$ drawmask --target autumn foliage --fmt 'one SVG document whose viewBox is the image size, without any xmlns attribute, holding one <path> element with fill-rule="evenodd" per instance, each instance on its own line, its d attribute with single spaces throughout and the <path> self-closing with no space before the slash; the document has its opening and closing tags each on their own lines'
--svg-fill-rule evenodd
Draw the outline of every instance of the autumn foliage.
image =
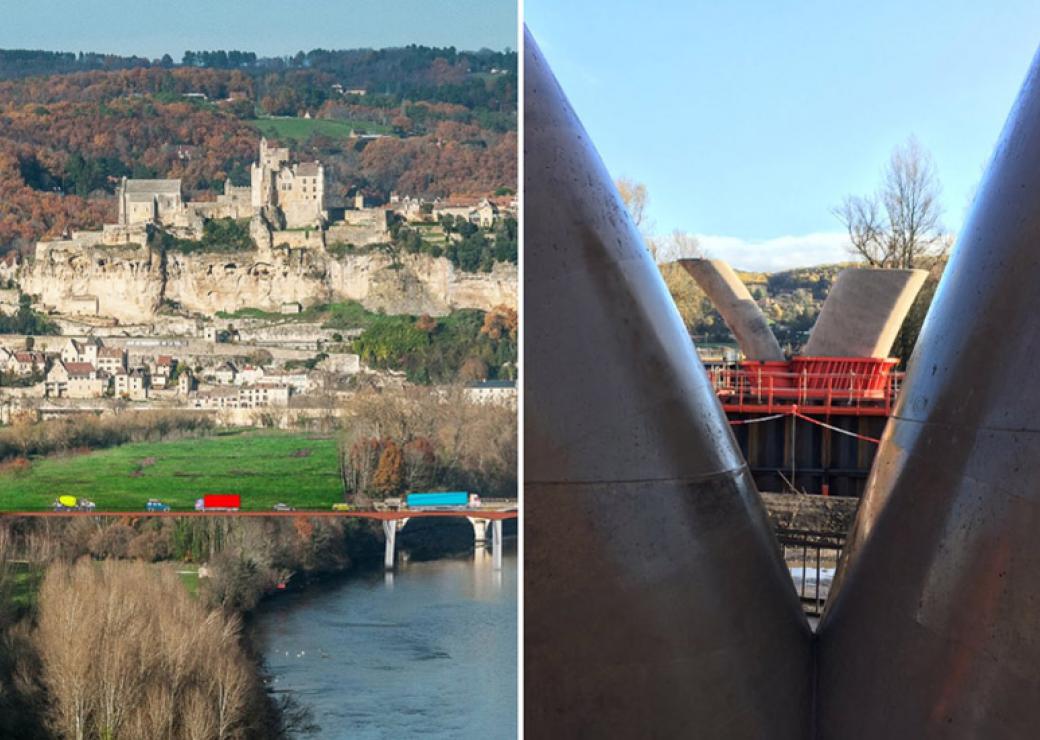
<svg viewBox="0 0 1040 740">
<path fill-rule="evenodd" d="M 189 199 L 210 200 L 228 178 L 240 186 L 248 182 L 248 166 L 255 157 L 260 133 L 249 120 L 259 114 L 302 115 L 377 124 L 395 129 L 397 135 L 373 140 L 333 139 L 314 133 L 305 141 L 288 142 L 300 158 L 318 157 L 329 164 L 332 196 L 342 196 L 355 186 L 378 198 L 395 191 L 405 195 L 433 197 L 463 193 L 489 195 L 501 187 L 515 188 L 517 177 L 515 74 L 487 81 L 467 73 L 462 59 L 439 60 L 434 50 L 412 50 L 423 58 L 423 67 L 403 69 L 395 94 L 330 98 L 337 75 L 330 71 L 294 69 L 269 71 L 160 66 L 64 74 L 0 81 L 0 255 L 14 247 L 27 254 L 34 241 L 73 229 L 95 228 L 116 218 L 113 191 L 121 176 L 180 178 Z M 204 100 L 184 98 L 189 94 L 206 96 Z M 380 61 L 363 62 L 375 70 Z"/>
</svg>

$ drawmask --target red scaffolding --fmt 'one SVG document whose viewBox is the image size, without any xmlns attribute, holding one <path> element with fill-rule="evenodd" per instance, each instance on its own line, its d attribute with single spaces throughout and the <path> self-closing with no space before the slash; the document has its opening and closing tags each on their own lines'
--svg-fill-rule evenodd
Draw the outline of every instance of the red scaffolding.
<svg viewBox="0 0 1040 740">
<path fill-rule="evenodd" d="M 726 412 L 744 414 L 797 414 L 815 416 L 845 415 L 860 416 L 890 416 L 905 373 L 895 371 L 898 358 L 822 357 L 797 356 L 788 361 L 746 361 L 736 365 L 719 365 L 708 368 L 712 384 Z"/>
</svg>

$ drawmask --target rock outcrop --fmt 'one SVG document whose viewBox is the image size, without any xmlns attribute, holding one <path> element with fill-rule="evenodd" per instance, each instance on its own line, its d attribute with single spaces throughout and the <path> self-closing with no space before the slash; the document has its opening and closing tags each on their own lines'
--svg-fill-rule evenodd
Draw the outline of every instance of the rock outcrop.
<svg viewBox="0 0 1040 740">
<path fill-rule="evenodd" d="M 249 308 L 278 312 L 283 302 L 292 301 L 307 305 L 345 300 L 358 300 L 368 309 L 395 313 L 443 315 L 457 308 L 488 309 L 496 305 L 517 306 L 517 266 L 498 263 L 490 273 L 463 273 L 446 259 L 420 255 L 404 255 L 395 260 L 383 253 L 349 254 L 338 258 L 322 248 L 271 247 L 232 253 L 185 253 L 164 250 L 154 245 L 99 246 L 65 245 L 58 242 L 38 244 L 35 259 L 20 266 L 18 279 L 23 291 L 39 297 L 40 303 L 63 314 L 82 315 L 92 313 L 125 322 L 149 321 L 163 305 L 177 304 L 185 310 L 205 314 Z"/>
</svg>

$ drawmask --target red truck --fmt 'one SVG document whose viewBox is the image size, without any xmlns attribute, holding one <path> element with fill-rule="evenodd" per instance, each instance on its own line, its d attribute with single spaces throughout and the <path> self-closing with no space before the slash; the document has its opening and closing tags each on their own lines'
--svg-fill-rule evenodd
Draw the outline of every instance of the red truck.
<svg viewBox="0 0 1040 740">
<path fill-rule="evenodd" d="M 198 511 L 227 511 L 231 512 L 238 511 L 241 505 L 241 496 L 237 494 L 205 494 L 202 498 L 196 499 L 195 508 Z"/>
</svg>

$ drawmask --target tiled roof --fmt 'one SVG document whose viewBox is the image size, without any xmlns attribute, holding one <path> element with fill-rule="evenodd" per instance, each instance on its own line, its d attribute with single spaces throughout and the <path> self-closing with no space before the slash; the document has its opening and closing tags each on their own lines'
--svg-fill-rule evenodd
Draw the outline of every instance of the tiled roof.
<svg viewBox="0 0 1040 740">
<path fill-rule="evenodd" d="M 95 367 L 90 363 L 71 362 L 65 363 L 65 367 L 70 376 L 85 375 L 89 375 L 95 372 Z"/>
</svg>

